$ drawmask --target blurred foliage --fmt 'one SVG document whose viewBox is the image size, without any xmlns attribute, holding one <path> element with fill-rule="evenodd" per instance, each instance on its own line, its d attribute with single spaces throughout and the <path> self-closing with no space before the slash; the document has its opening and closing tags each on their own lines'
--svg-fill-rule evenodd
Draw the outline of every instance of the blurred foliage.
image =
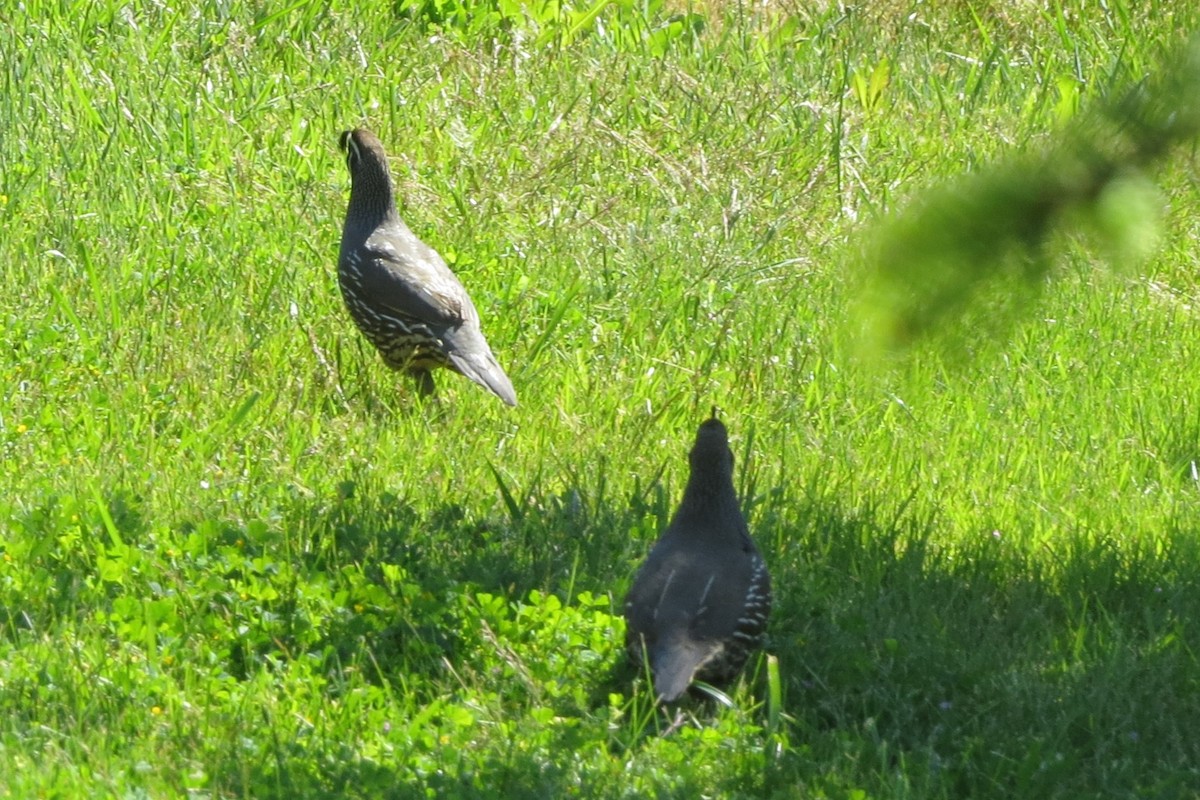
<svg viewBox="0 0 1200 800">
<path fill-rule="evenodd" d="M 1164 202 L 1148 171 L 1176 145 L 1193 140 L 1200 131 L 1200 40 L 1199 36 L 1164 66 L 1156 80 L 1147 80 L 1076 119 L 1057 140 L 1038 153 L 1024 153 L 918 196 L 909 206 L 885 221 L 867 244 L 857 332 L 867 354 L 902 351 L 927 336 L 949 347 L 982 342 L 982 336 L 995 334 L 1025 314 L 1055 268 L 1056 236 L 1082 233 L 1111 265 L 1130 269 L 1143 261 L 1155 248 Z"/>
</svg>

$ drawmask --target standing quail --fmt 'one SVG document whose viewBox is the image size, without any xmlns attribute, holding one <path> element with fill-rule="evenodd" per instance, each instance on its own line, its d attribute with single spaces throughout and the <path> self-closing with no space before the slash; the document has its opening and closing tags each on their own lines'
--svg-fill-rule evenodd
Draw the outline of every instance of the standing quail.
<svg viewBox="0 0 1200 800">
<path fill-rule="evenodd" d="M 643 655 L 648 656 L 657 696 L 668 703 L 680 698 L 694 678 L 718 684 L 731 682 L 743 667 L 751 651 L 760 646 L 771 607 L 770 581 L 765 562 L 751 539 L 735 493 L 732 477 L 733 461 L 725 426 L 717 419 L 715 408 L 712 417 L 700 426 L 689 457 L 690 475 L 680 506 L 638 572 L 626 600 L 627 650 L 634 665 L 643 665 Z"/>
<path fill-rule="evenodd" d="M 338 262 L 339 284 L 347 307 L 358 328 L 379 351 L 386 364 L 393 369 L 406 371 L 416 379 L 419 393 L 427 396 L 435 391 L 431 369 L 445 367 L 462 374 L 491 391 L 511 407 L 517 405 L 513 385 L 493 355 L 481 331 L 479 315 L 465 289 L 438 253 L 418 239 L 397 214 L 391 177 L 382 143 L 370 130 L 358 129 L 341 133 L 340 141 L 351 177 L 351 193 L 344 224 Z"/>
</svg>

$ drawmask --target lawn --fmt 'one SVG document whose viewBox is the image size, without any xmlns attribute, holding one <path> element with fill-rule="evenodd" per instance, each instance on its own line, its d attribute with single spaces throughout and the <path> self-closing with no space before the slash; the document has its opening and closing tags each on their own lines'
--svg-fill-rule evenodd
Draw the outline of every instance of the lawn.
<svg viewBox="0 0 1200 800">
<path fill-rule="evenodd" d="M 27 1 L 0 14 L 0 263 L 4 271 L 0 370 L 0 797 L 419 797 L 1174 798 L 1200 796 L 1200 262 L 1194 149 L 1177 148 L 1153 171 L 1162 217 L 1152 249 L 1114 255 L 1070 227 L 1055 235 L 1038 291 L 980 299 L 1007 311 L 945 346 L 935 337 L 882 364 L 858 343 L 865 250 L 882 223 L 929 187 L 1048 146 L 1105 98 L 1158 73 L 1200 21 L 1192 2 L 753 4 L 603 3 L 596 7 L 405 0 L 390 4 L 135 3 Z M 676 721 L 624 662 L 621 602 L 632 575 L 679 500 L 695 429 L 715 403 L 732 434 L 739 497 L 773 577 L 776 600 L 765 651 L 729 691 L 732 706 L 690 698 Z M 388 146 L 403 217 L 450 262 L 479 307 L 485 334 L 520 398 L 513 410 L 459 375 L 438 374 L 439 402 L 423 402 L 354 329 L 337 290 L 336 259 L 349 182 L 337 135 L 361 124 Z"/>
</svg>

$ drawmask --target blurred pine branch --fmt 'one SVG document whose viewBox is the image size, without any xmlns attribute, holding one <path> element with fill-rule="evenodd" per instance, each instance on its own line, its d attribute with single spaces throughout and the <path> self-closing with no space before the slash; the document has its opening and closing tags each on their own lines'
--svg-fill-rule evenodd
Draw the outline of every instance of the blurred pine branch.
<svg viewBox="0 0 1200 800">
<path fill-rule="evenodd" d="M 1059 233 L 1090 232 L 1100 254 L 1111 264 L 1137 264 L 1155 247 L 1163 202 L 1148 173 L 1174 146 L 1193 140 L 1200 131 L 1200 37 L 1193 37 L 1154 79 L 1145 81 L 1083 117 L 1042 153 L 1021 155 L 927 192 L 882 224 L 867 247 L 857 319 L 863 344 L 869 352 L 901 352 L 925 337 L 952 342 L 966 331 L 991 331 L 1016 318 L 1040 291 L 1055 262 L 1046 244 Z"/>
</svg>

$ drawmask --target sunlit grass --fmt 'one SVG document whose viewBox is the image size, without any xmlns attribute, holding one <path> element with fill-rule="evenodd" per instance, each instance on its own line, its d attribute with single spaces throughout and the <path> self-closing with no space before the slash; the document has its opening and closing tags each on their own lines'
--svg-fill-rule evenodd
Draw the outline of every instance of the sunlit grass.
<svg viewBox="0 0 1200 800">
<path fill-rule="evenodd" d="M 541 37 L 557 20 L 439 32 L 381 9 L 308 3 L 274 14 L 238 2 L 177 7 L 32 3 L 0 27 L 0 262 L 5 265 L 0 421 L 0 790 L 12 796 L 390 797 L 483 796 L 1176 797 L 1200 791 L 1195 740 L 1200 404 L 1196 386 L 1196 188 L 1187 152 L 1155 176 L 1166 205 L 1159 249 L 1136 270 L 1094 270 L 1089 251 L 1065 242 L 1052 280 L 986 346 L 948 363 L 935 348 L 917 349 L 903 374 L 869 372 L 839 342 L 854 300 L 849 270 L 878 220 L 924 188 L 1052 138 L 1088 102 L 1146 75 L 1194 26 L 1190 7 L 972 6 L 687 7 L 707 20 L 703 31 L 667 27 L 668 10 L 617 3 L 569 42 Z M 631 575 L 678 500 L 694 427 L 715 402 L 732 430 L 739 492 L 777 589 L 767 651 L 728 692 L 732 709 L 696 699 L 678 717 L 655 710 L 644 680 L 623 665 L 620 602 Z M 367 124 L 388 146 L 407 222 L 448 258 L 475 299 L 489 339 L 522 400 L 512 411 L 467 381 L 440 375 L 443 403 L 423 408 L 356 333 L 337 296 L 334 266 L 348 180 L 335 143 L 341 129 Z"/>
</svg>

